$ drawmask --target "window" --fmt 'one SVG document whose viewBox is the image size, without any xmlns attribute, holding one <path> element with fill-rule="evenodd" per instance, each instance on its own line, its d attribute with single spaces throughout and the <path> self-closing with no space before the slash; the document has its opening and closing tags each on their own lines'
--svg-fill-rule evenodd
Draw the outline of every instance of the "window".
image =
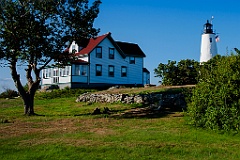
<svg viewBox="0 0 240 160">
<path fill-rule="evenodd" d="M 109 59 L 114 59 L 114 48 L 109 48 Z"/>
<path fill-rule="evenodd" d="M 66 68 L 67 67 L 63 68 L 63 76 L 67 75 L 66 74 Z"/>
<path fill-rule="evenodd" d="M 65 76 L 70 75 L 70 68 L 71 67 L 67 66 L 65 68 L 65 73 L 64 74 Z"/>
<path fill-rule="evenodd" d="M 62 68 L 62 75 L 60 76 L 64 76 L 65 74 L 65 68 Z"/>
<path fill-rule="evenodd" d="M 47 69 L 48 71 L 48 76 L 51 77 L 52 75 L 52 68 Z"/>
<path fill-rule="evenodd" d="M 126 66 L 122 66 L 121 69 L 121 77 L 127 77 L 127 67 Z"/>
<path fill-rule="evenodd" d="M 45 74 L 46 70 L 47 69 L 43 69 L 42 72 L 43 79 L 44 78 L 46 78 Z"/>
<path fill-rule="evenodd" d="M 114 66 L 110 65 L 109 64 L 108 69 L 109 77 L 114 77 Z"/>
<path fill-rule="evenodd" d="M 75 73 L 74 71 L 75 75 L 79 75 L 78 76 L 80 75 L 83 76 L 87 76 L 87 66 L 85 65 L 75 65 Z"/>
<path fill-rule="evenodd" d="M 43 78 L 47 78 L 51 77 L 51 69 L 43 69 L 43 75 L 42 73 L 43 77 Z"/>
<path fill-rule="evenodd" d="M 96 67 L 96 76 L 102 76 L 102 65 L 97 64 Z"/>
<path fill-rule="evenodd" d="M 75 53 L 76 51 L 76 46 L 74 45 L 72 45 L 72 53 Z"/>
<path fill-rule="evenodd" d="M 48 71 L 48 69 L 45 69 L 45 78 L 49 78 Z"/>
<path fill-rule="evenodd" d="M 102 47 L 97 47 L 96 50 L 96 57 L 98 58 L 102 58 Z"/>
<path fill-rule="evenodd" d="M 59 76 L 58 78 L 59 74 L 59 69 L 58 68 L 54 68 L 53 71 L 53 83 L 59 83 Z"/>
<path fill-rule="evenodd" d="M 212 38 L 210 38 L 210 43 L 212 43 Z"/>
<path fill-rule="evenodd" d="M 80 75 L 80 66 L 79 65 L 75 65 L 75 75 Z"/>
<path fill-rule="evenodd" d="M 56 67 L 53 71 L 53 76 L 59 76 L 59 72 L 57 68 Z"/>
<path fill-rule="evenodd" d="M 59 76 L 62 76 L 62 68 L 60 68 L 59 71 Z"/>
<path fill-rule="evenodd" d="M 59 77 L 53 77 L 53 83 L 59 83 Z"/>
<path fill-rule="evenodd" d="M 80 72 L 81 70 L 81 75 L 83 76 L 87 76 L 87 66 L 86 65 L 82 65 L 81 68 Z"/>
<path fill-rule="evenodd" d="M 131 64 L 135 64 L 135 57 L 129 57 L 129 63 Z"/>
</svg>

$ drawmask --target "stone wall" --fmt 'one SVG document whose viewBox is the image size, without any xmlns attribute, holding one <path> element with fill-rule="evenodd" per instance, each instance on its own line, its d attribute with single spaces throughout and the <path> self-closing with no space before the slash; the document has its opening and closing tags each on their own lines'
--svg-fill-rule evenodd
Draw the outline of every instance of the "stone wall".
<svg viewBox="0 0 240 160">
<path fill-rule="evenodd" d="M 181 93 L 174 94 L 166 93 L 159 93 L 139 94 L 130 94 L 132 95 L 126 94 L 97 94 L 89 93 L 85 93 L 81 95 L 76 99 L 76 102 L 80 102 L 97 103 L 118 103 L 118 102 L 127 104 L 131 104 L 136 103 L 136 104 L 153 105 L 157 105 L 154 107 L 171 106 L 175 106 L 183 108 L 186 108 L 186 103 L 184 97 L 185 96 Z"/>
</svg>

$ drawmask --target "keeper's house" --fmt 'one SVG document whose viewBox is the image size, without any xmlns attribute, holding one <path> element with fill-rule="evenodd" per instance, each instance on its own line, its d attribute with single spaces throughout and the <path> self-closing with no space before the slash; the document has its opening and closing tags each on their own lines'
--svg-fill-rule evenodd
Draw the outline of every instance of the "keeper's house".
<svg viewBox="0 0 240 160">
<path fill-rule="evenodd" d="M 41 88 L 43 88 L 54 85 L 58 85 L 62 89 L 66 87 L 73 88 L 107 88 L 113 86 L 143 86 L 150 83 L 150 73 L 144 66 L 144 58 L 146 56 L 137 44 L 124 42 L 114 41 L 112 37 L 110 32 L 106 34 L 90 39 L 89 42 L 85 48 L 80 47 L 73 41 L 69 48 L 69 53 L 75 52 L 77 59 L 70 65 L 63 68 L 47 68 L 43 69 L 42 74 L 42 84 Z"/>
</svg>

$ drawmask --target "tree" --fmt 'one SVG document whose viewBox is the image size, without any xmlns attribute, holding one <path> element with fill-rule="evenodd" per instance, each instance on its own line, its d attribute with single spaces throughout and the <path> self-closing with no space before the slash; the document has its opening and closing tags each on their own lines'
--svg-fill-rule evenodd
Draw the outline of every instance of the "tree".
<svg viewBox="0 0 240 160">
<path fill-rule="evenodd" d="M 196 84 L 197 82 L 198 72 L 199 66 L 199 62 L 198 62 L 194 60 L 186 59 L 187 60 L 182 60 L 177 63 L 174 61 L 169 60 L 167 64 L 160 63 L 157 68 L 154 69 L 154 73 L 157 75 L 154 77 L 159 77 L 163 80 L 161 81 L 163 85 L 177 85 Z"/>
<path fill-rule="evenodd" d="M 239 131 L 240 127 L 240 100 L 240 91 L 239 87 L 240 83 L 240 54 L 239 50 L 235 50 L 237 54 L 233 54 L 233 53 L 229 56 L 221 56 L 219 55 L 214 57 L 209 61 L 205 63 L 201 67 L 199 82 L 194 90 L 192 95 L 191 102 L 188 107 L 188 114 L 190 118 L 190 123 L 197 127 L 201 127 L 216 130 L 222 130 L 226 132 L 233 131 Z"/>
<path fill-rule="evenodd" d="M 34 96 L 39 86 L 41 80 L 40 75 L 41 70 L 51 63 L 53 60 L 58 61 L 63 65 L 67 62 L 71 60 L 74 55 L 70 55 L 66 49 L 67 45 L 74 40 L 80 45 L 87 39 L 97 35 L 100 29 L 94 29 L 93 24 L 94 20 L 97 18 L 99 11 L 100 0 L 95 0 L 89 8 L 88 0 L 8 0 L 0 1 L 0 58 L 6 66 L 7 65 L 10 69 L 12 78 L 18 91 L 22 98 L 24 103 L 24 113 L 28 115 L 34 114 Z M 17 70 L 17 65 L 22 65 L 26 66 L 25 68 L 28 87 L 26 92 L 21 82 L 20 76 Z"/>
</svg>

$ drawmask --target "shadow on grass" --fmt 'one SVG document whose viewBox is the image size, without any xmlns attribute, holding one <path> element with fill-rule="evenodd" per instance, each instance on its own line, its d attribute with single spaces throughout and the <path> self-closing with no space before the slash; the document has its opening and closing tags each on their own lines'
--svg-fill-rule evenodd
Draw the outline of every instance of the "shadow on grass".
<svg viewBox="0 0 240 160">
<path fill-rule="evenodd" d="M 165 108 L 158 109 L 156 108 L 145 107 L 141 108 L 134 108 L 130 110 L 126 110 L 126 111 L 116 114 L 110 114 L 109 117 L 114 118 L 161 118 L 170 116 L 173 117 L 182 117 L 183 115 L 182 110 L 178 108 L 165 107 Z"/>
<path fill-rule="evenodd" d="M 90 113 L 72 114 L 51 115 L 36 114 L 33 116 L 47 117 L 51 117 L 60 116 L 64 117 L 71 116 L 76 117 L 87 116 L 104 117 L 121 119 L 122 118 L 156 118 L 173 117 L 182 117 L 183 115 L 182 110 L 181 108 L 171 107 L 164 107 L 160 109 L 156 108 L 152 108 L 148 106 L 143 106 L 141 107 L 135 107 L 131 109 L 122 109 L 116 110 L 108 109 L 106 110 L 100 111 L 100 108 L 98 113 L 94 113 L 94 111 Z"/>
</svg>

